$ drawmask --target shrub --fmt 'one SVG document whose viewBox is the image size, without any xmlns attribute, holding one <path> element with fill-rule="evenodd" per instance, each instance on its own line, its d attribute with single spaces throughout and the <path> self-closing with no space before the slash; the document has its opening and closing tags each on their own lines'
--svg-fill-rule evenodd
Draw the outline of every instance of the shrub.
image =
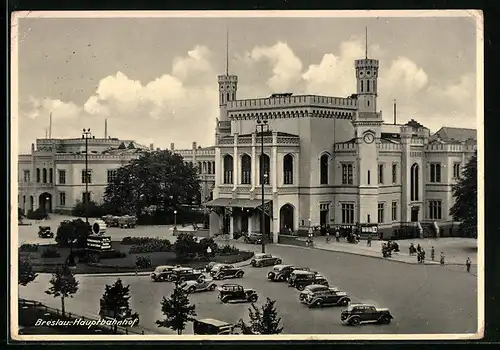
<svg viewBox="0 0 500 350">
<path fill-rule="evenodd" d="M 140 244 L 134 245 L 129 249 L 129 254 L 145 253 L 160 252 L 168 252 L 172 251 L 172 245 L 170 241 L 166 239 L 158 239 L 154 238 L 156 239 L 152 239 L 147 243 Z"/>
<path fill-rule="evenodd" d="M 176 243 L 172 246 L 178 260 L 188 260 L 194 258 L 197 254 L 202 253 L 200 250 L 200 245 L 194 238 L 191 234 L 182 233 L 177 236 Z"/>
<path fill-rule="evenodd" d="M 37 244 L 33 244 L 25 243 L 21 245 L 19 249 L 21 253 L 22 252 L 38 252 L 39 250 L 39 245 Z"/>
<path fill-rule="evenodd" d="M 71 221 L 67 220 L 61 222 L 57 230 L 56 236 L 55 240 L 59 245 L 64 247 L 69 245 L 76 240 L 76 245 L 74 242 L 74 246 L 84 248 L 86 245 L 86 239 L 91 232 L 91 226 L 84 221 L 80 219 L 76 219 Z"/>
<path fill-rule="evenodd" d="M 42 258 L 57 258 L 61 257 L 61 254 L 56 249 L 52 247 L 48 247 L 41 253 Z"/>
<path fill-rule="evenodd" d="M 86 216 L 94 218 L 100 218 L 106 214 L 101 206 L 99 206 L 96 202 L 92 201 L 85 203 L 78 201 L 74 208 L 73 208 L 71 213 L 73 216 L 82 217 Z"/>
<path fill-rule="evenodd" d="M 34 220 L 40 220 L 47 219 L 49 216 L 47 212 L 43 209 L 41 208 L 37 208 L 39 209 L 28 211 L 27 216 L 25 216 L 29 219 Z"/>
<path fill-rule="evenodd" d="M 128 237 L 124 237 L 121 242 L 122 245 L 137 245 L 150 243 L 155 240 L 155 238 L 147 237 L 134 237 L 126 236 Z"/>
<path fill-rule="evenodd" d="M 151 259 L 148 257 L 142 256 L 138 256 L 136 259 L 136 266 L 139 268 L 148 268 L 152 266 Z"/>
<path fill-rule="evenodd" d="M 218 251 L 219 255 L 236 255 L 240 253 L 240 250 L 233 246 L 228 245 L 224 245 L 224 246 L 219 248 Z"/>
</svg>

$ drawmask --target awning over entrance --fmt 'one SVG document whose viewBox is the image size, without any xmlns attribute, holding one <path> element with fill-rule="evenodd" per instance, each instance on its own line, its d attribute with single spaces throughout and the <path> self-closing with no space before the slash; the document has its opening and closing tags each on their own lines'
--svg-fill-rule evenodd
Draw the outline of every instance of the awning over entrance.
<svg viewBox="0 0 500 350">
<path fill-rule="evenodd" d="M 205 206 L 210 207 L 229 207 L 238 208 L 236 207 L 245 208 L 250 208 L 254 209 L 262 205 L 262 200 L 258 199 L 253 200 L 247 199 L 242 199 L 222 198 L 218 198 L 211 201 L 204 203 Z M 270 202 L 270 200 L 265 200 L 264 203 L 266 204 Z"/>
</svg>

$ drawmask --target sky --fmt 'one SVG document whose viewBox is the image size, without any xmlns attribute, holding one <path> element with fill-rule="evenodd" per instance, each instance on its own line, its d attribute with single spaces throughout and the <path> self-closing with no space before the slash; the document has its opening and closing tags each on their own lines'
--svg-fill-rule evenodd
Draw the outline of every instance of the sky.
<svg viewBox="0 0 500 350">
<path fill-rule="evenodd" d="M 393 99 L 397 101 L 397 116 L 399 124 L 414 119 L 435 132 L 443 126 L 476 128 L 476 23 L 472 17 L 368 18 L 156 18 L 36 18 L 28 15 L 18 22 L 18 110 L 19 152 L 26 153 L 36 138 L 45 138 L 52 112 L 52 138 L 79 138 L 83 128 L 90 128 L 95 137 L 104 137 L 104 119 L 108 121 L 108 136 L 135 140 L 142 144 L 165 148 L 173 141 L 177 148 L 190 148 L 193 141 L 202 146 L 213 145 L 215 125 L 218 114 L 218 92 L 217 75 L 226 73 L 226 29 L 229 37 L 229 73 L 239 75 L 237 98 L 258 98 L 281 92 L 346 97 L 355 92 L 354 60 L 365 56 L 365 26 L 368 30 L 368 57 L 380 60 L 378 90 L 378 108 L 387 122 L 393 122 Z"/>
</svg>

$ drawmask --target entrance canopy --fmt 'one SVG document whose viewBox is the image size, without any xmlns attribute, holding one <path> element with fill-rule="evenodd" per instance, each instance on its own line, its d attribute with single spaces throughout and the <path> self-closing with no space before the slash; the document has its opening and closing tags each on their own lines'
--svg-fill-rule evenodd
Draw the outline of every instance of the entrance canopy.
<svg viewBox="0 0 500 350">
<path fill-rule="evenodd" d="M 222 198 L 218 198 L 204 203 L 205 206 L 210 207 L 218 207 L 249 208 L 254 209 L 262 205 L 262 200 L 258 199 L 253 200 L 247 199 L 242 199 Z M 264 204 L 270 203 L 270 200 L 264 200 Z"/>
</svg>

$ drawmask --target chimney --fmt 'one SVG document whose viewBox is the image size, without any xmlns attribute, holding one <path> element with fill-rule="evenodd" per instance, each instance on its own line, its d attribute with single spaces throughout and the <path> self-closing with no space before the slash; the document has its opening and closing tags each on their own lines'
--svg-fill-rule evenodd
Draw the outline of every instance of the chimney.
<svg viewBox="0 0 500 350">
<path fill-rule="evenodd" d="M 106 139 L 108 138 L 107 125 L 107 119 L 105 119 L 104 134 L 105 134 L 104 137 Z"/>
<path fill-rule="evenodd" d="M 162 148 L 158 147 L 157 146 L 156 151 L 161 151 L 161 149 Z"/>
<path fill-rule="evenodd" d="M 174 143 L 171 143 L 170 146 L 170 150 L 173 151 L 175 150 L 175 146 Z"/>
<path fill-rule="evenodd" d="M 154 149 L 154 144 L 152 143 L 150 143 L 150 147 L 149 147 L 152 152 Z"/>
<path fill-rule="evenodd" d="M 394 99 L 394 104 L 393 111 L 394 125 L 398 124 L 396 123 L 397 115 L 396 103 L 396 99 Z"/>
<path fill-rule="evenodd" d="M 35 150 L 35 145 L 33 142 L 31 145 L 31 152 L 34 152 Z"/>
<path fill-rule="evenodd" d="M 195 142 L 192 143 L 192 148 L 195 149 L 197 148 L 197 143 Z"/>
</svg>

